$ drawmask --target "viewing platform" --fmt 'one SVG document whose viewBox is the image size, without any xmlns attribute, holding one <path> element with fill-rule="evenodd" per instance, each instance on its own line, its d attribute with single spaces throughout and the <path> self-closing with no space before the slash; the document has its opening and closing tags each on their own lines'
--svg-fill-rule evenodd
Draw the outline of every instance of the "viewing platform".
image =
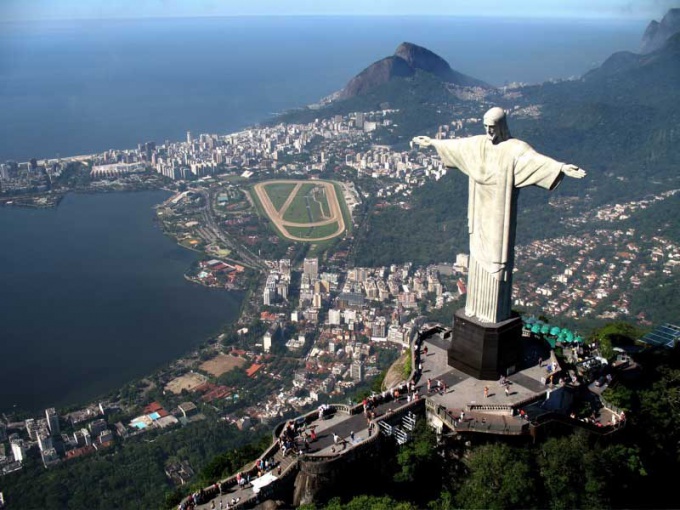
<svg viewBox="0 0 680 510">
<path fill-rule="evenodd" d="M 424 417 L 441 434 L 493 434 L 501 436 L 532 434 L 537 428 L 553 421 L 584 428 L 599 434 L 611 433 L 623 425 L 622 412 L 602 401 L 597 423 L 580 420 L 569 416 L 568 411 L 573 404 L 574 387 L 563 382 L 567 379 L 553 354 L 548 354 L 543 362 L 529 349 L 525 355 L 526 368 L 499 380 L 479 380 L 448 365 L 448 346 L 443 337 L 436 333 L 417 336 L 411 350 L 413 372 L 409 380 L 370 398 L 367 410 L 363 405 L 329 404 L 321 417 L 318 410 L 280 424 L 274 429 L 272 445 L 257 459 L 243 468 L 241 472 L 204 489 L 198 494 L 196 508 L 205 509 L 248 508 L 278 493 L 299 490 L 298 475 L 331 468 L 335 462 L 354 461 L 371 448 L 378 448 L 381 435 L 394 435 L 398 442 L 409 439 L 404 425 L 415 416 Z M 562 383 L 553 384 L 551 374 L 562 379 Z M 185 508 L 191 508 L 191 497 L 184 501 Z"/>
<path fill-rule="evenodd" d="M 200 509 L 223 508 L 246 508 L 253 505 L 256 501 L 271 494 L 282 483 L 290 483 L 301 468 L 302 463 L 331 462 L 348 454 L 368 447 L 380 437 L 380 422 L 384 421 L 388 422 L 397 421 L 409 411 L 418 411 L 422 414 L 425 403 L 424 399 L 407 401 L 407 397 L 402 394 L 395 400 L 393 392 L 388 391 L 376 397 L 376 404 L 373 408 L 371 418 L 365 415 L 362 403 L 354 406 L 333 404 L 329 405 L 327 413 L 320 419 L 318 410 L 280 424 L 274 429 L 273 444 L 260 457 L 245 467 L 241 472 L 242 484 L 238 483 L 238 474 L 232 476 L 204 489 L 200 501 L 194 508 Z M 278 440 L 290 423 L 295 427 L 294 449 L 287 449 L 285 456 Z M 256 465 L 260 459 L 271 467 L 265 472 L 261 472 Z M 311 439 L 312 430 L 316 439 Z M 308 449 L 304 447 L 307 438 Z"/>
</svg>

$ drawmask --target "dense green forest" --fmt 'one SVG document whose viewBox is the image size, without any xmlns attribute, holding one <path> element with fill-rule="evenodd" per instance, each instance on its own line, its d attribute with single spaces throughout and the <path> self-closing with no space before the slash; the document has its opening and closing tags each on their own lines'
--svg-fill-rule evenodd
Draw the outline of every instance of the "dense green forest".
<svg viewBox="0 0 680 510">
<path fill-rule="evenodd" d="M 456 172 L 452 172 L 438 181 L 430 181 L 414 192 L 409 210 L 396 205 L 390 205 L 383 207 L 373 207 L 356 233 L 354 256 L 354 263 L 358 266 L 377 266 L 412 261 L 419 264 L 452 260 L 456 252 L 465 252 L 468 248 L 467 219 L 467 183 L 465 177 Z"/>
<path fill-rule="evenodd" d="M 166 463 L 186 459 L 198 474 L 194 486 L 198 488 L 214 482 L 216 478 L 239 468 L 270 444 L 271 438 L 269 431 L 241 433 L 235 427 L 213 418 L 164 434 L 149 432 L 140 437 L 113 446 L 89 457 L 70 460 L 46 470 L 40 461 L 29 457 L 21 471 L 3 477 L 1 487 L 9 508 L 90 509 L 134 508 L 161 508 L 174 505 L 191 487 L 175 490 L 164 474 Z"/>
</svg>

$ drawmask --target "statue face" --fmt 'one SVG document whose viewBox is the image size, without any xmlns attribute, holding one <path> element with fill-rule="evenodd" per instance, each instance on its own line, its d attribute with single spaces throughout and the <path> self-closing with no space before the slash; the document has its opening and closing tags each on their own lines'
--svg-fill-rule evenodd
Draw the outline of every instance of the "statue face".
<svg viewBox="0 0 680 510">
<path fill-rule="evenodd" d="M 484 125 L 485 130 L 488 140 L 495 144 L 500 141 L 499 130 L 495 123 L 491 123 L 486 121 L 485 120 Z"/>
</svg>

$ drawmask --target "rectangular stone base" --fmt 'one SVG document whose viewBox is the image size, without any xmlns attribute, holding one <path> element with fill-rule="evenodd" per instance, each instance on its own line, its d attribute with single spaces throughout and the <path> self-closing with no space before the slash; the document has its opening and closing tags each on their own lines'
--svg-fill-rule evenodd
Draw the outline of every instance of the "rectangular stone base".
<svg viewBox="0 0 680 510">
<path fill-rule="evenodd" d="M 448 351 L 448 364 L 453 367 L 473 377 L 483 380 L 496 380 L 502 375 L 509 375 L 514 372 L 521 358 L 521 344 L 522 322 L 520 317 L 516 316 L 499 323 L 482 323 L 471 317 L 466 317 L 464 309 L 460 309 L 455 312 L 451 345 Z"/>
</svg>

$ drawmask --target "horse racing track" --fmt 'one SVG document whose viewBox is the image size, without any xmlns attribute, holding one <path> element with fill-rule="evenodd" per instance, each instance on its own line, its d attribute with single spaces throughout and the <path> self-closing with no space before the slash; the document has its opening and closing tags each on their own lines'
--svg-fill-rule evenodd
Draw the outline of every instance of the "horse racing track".
<svg viewBox="0 0 680 510">
<path fill-rule="evenodd" d="M 319 242 L 329 240 L 342 234 L 345 230 L 345 223 L 340 202 L 343 198 L 337 194 L 336 189 L 333 183 L 324 181 L 273 180 L 255 184 L 253 189 L 265 213 L 283 236 L 294 241 L 311 242 Z"/>
</svg>

